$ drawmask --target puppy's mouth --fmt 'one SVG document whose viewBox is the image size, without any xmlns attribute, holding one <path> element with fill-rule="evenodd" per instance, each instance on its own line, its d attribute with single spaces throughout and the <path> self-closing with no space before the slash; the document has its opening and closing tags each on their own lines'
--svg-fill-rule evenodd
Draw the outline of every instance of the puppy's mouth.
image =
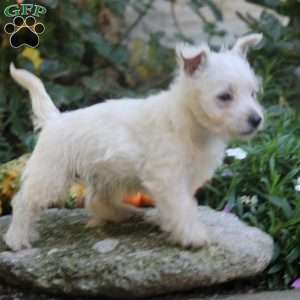
<svg viewBox="0 0 300 300">
<path fill-rule="evenodd" d="M 243 137 L 251 137 L 255 135 L 258 130 L 254 128 L 255 129 L 250 129 L 246 131 L 243 131 L 239 134 Z"/>
</svg>

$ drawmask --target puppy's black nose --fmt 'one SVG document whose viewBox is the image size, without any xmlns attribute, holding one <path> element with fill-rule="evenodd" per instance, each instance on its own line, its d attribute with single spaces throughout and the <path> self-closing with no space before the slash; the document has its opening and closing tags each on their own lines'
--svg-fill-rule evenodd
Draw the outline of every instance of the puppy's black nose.
<svg viewBox="0 0 300 300">
<path fill-rule="evenodd" d="M 256 114 L 251 114 L 248 119 L 249 124 L 254 128 L 257 128 L 260 124 L 262 120 L 262 117 L 255 113 Z"/>
</svg>

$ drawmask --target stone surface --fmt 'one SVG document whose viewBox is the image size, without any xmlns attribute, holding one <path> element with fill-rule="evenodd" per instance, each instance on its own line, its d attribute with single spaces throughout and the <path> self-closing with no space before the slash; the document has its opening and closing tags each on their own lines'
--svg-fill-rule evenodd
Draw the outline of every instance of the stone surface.
<svg viewBox="0 0 300 300">
<path fill-rule="evenodd" d="M 93 249 L 98 252 L 103 254 L 104 253 L 108 253 L 112 251 L 118 246 L 119 242 L 118 240 L 114 239 L 105 239 L 105 240 L 98 242 L 93 246 Z"/>
<path fill-rule="evenodd" d="M 275 14 L 274 11 L 270 10 L 243 0 L 214 0 L 214 2 L 223 13 L 223 20 L 215 23 L 217 29 L 227 32 L 225 37 L 211 36 L 204 31 L 205 25 L 190 4 L 191 0 L 182 0 L 174 2 L 173 17 L 172 14 L 171 3 L 168 1 L 154 1 L 153 7 L 132 31 L 129 40 L 129 44 L 132 44 L 132 40 L 139 39 L 148 40 L 152 33 L 159 32 L 163 32 L 164 34 L 161 40 L 166 46 L 173 47 L 178 40 L 178 32 L 181 32 L 186 37 L 196 42 L 201 42 L 204 40 L 209 40 L 215 44 L 223 45 L 224 41 L 229 44 L 235 41 L 236 36 L 239 36 L 249 32 L 249 27 L 237 15 L 237 11 L 244 15 L 250 13 L 253 17 L 258 18 L 264 9 L 277 16 L 284 24 L 288 24 L 288 18 Z M 133 7 L 128 6 L 125 15 L 126 26 L 130 26 L 137 18 L 137 13 Z M 210 22 L 216 21 L 210 9 L 205 5 L 201 10 L 201 14 Z M 176 20 L 173 19 L 175 14 Z"/>
<path fill-rule="evenodd" d="M 0 281 L 4 281 L 10 284 L 37 288 L 47 292 L 77 296 L 92 296 L 101 295 L 117 298 L 134 298 L 150 296 L 177 291 L 183 291 L 255 275 L 265 269 L 271 259 L 273 247 L 272 239 L 260 230 L 246 225 L 233 215 L 215 211 L 202 206 L 199 210 L 199 217 L 210 229 L 212 237 L 218 242 L 202 249 L 194 250 L 187 250 L 171 244 L 167 242 L 165 236 L 154 226 L 141 220 L 136 219 L 122 224 L 110 224 L 98 229 L 89 229 L 85 227 L 87 216 L 83 210 L 49 210 L 42 217 L 38 227 L 41 234 L 41 239 L 33 245 L 33 249 L 21 251 L 17 253 L 8 251 L 1 239 L 0 244 Z M 10 217 L 2 217 L 0 221 L 0 236 L 6 231 Z"/>
</svg>

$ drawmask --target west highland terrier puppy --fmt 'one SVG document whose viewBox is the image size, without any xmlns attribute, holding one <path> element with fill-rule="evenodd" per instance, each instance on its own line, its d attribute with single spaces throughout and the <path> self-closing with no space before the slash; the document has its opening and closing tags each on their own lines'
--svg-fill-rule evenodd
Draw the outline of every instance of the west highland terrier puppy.
<svg viewBox="0 0 300 300">
<path fill-rule="evenodd" d="M 12 201 L 13 215 L 9 229 L 4 238 L 8 246 L 14 250 L 31 247 L 31 243 L 37 235 L 33 229 L 33 225 L 43 210 L 61 199 L 65 199 L 71 183 L 79 177 L 88 187 L 86 206 L 92 218 L 89 225 L 97 225 L 107 221 L 119 222 L 141 212 L 123 202 L 124 197 L 139 192 L 145 192 L 154 198 L 159 214 L 159 222 L 161 229 L 169 234 L 172 240 L 184 246 L 200 247 L 210 242 L 210 235 L 198 216 L 197 204 L 194 195 L 196 189 L 212 177 L 217 167 L 221 165 L 227 143 L 233 139 L 251 137 L 263 126 L 263 110 L 256 98 L 259 87 L 258 81 L 246 58 L 248 49 L 261 41 L 262 34 L 252 34 L 239 39 L 231 49 L 214 52 L 207 45 L 193 46 L 182 45 L 177 47 L 178 72 L 169 89 L 142 100 L 126 99 L 119 101 L 111 101 L 70 112 L 60 113 L 51 100 L 42 83 L 37 77 L 27 71 L 15 68 L 12 63 L 10 70 L 12 77 L 23 87 L 29 90 L 32 101 L 35 127 L 41 130 L 36 147 L 23 173 L 21 188 Z"/>
</svg>

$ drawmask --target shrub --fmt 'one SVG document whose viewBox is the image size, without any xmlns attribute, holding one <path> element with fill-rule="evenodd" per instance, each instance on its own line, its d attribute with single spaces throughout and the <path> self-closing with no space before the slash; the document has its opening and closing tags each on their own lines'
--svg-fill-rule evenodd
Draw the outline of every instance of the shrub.
<svg viewBox="0 0 300 300">
<path fill-rule="evenodd" d="M 277 104 L 288 102 L 299 110 L 300 86 L 300 33 L 299 29 L 300 23 L 300 2 L 297 0 L 286 1 L 270 0 L 249 0 L 247 1 L 261 5 L 266 8 L 272 9 L 281 14 L 289 18 L 288 24 L 286 26 L 272 13 L 264 11 L 258 20 L 254 18 L 249 13 L 245 16 L 238 14 L 249 26 L 254 31 L 264 33 L 264 41 L 261 49 L 251 54 L 251 59 L 264 80 L 264 87 L 265 91 L 264 98 L 268 103 Z M 299 73 L 297 76 L 297 67 Z"/>
</svg>

